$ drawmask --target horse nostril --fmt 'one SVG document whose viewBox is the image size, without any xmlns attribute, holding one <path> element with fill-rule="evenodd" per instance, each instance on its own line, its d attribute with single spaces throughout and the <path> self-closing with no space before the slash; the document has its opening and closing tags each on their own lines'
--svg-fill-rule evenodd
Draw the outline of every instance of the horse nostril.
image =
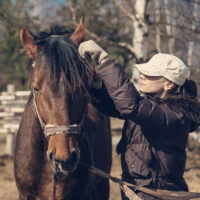
<svg viewBox="0 0 200 200">
<path fill-rule="evenodd" d="M 71 154 L 70 158 L 72 162 L 76 162 L 78 159 L 76 151 L 73 151 Z"/>
<path fill-rule="evenodd" d="M 47 153 L 48 160 L 53 161 L 54 160 L 53 156 L 54 158 L 53 152 L 49 152 L 51 153 Z"/>
</svg>

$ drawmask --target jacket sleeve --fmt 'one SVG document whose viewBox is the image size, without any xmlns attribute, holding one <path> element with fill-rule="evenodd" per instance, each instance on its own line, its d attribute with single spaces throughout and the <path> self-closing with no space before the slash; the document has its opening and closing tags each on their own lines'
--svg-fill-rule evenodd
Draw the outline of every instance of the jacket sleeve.
<svg viewBox="0 0 200 200">
<path fill-rule="evenodd" d="M 121 118 L 120 113 L 116 110 L 115 106 L 106 89 L 104 83 L 103 83 L 101 88 L 99 89 L 91 88 L 90 90 L 90 94 L 92 98 L 92 102 L 91 103 L 101 112 L 105 114 L 110 117 Z"/>
<path fill-rule="evenodd" d="M 155 102 L 150 99 L 141 96 L 134 86 L 134 85 L 129 79 L 126 75 L 120 64 L 116 63 L 111 59 L 107 59 L 103 64 L 99 66 L 98 71 L 104 83 L 108 93 L 113 102 L 116 109 L 119 113 L 122 118 L 131 120 L 141 125 L 141 126 L 152 127 L 166 125 L 167 122 L 165 109 L 161 106 Z"/>
</svg>

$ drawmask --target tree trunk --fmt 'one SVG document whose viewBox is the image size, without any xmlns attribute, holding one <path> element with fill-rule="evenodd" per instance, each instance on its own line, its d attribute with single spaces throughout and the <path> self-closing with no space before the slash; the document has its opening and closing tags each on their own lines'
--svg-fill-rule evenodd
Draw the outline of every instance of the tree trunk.
<svg viewBox="0 0 200 200">
<path fill-rule="evenodd" d="M 147 0 L 136 0 L 135 7 L 136 16 L 136 20 L 133 20 L 133 28 L 134 32 L 132 41 L 135 54 L 136 58 L 139 63 L 144 61 L 147 57 L 147 47 L 146 36 L 148 31 L 148 27 L 146 23 L 145 22 L 145 16 L 146 6 Z M 132 80 L 135 84 L 136 88 L 138 88 L 139 80 L 139 74 L 140 74 L 133 66 L 132 73 Z"/>
<path fill-rule="evenodd" d="M 170 9 L 168 4 L 168 0 L 164 0 L 165 5 L 165 9 L 166 25 L 166 29 L 167 35 L 169 39 L 168 44 L 168 51 L 170 54 L 174 54 L 175 52 L 175 41 L 174 37 L 176 30 L 175 28 L 176 24 L 175 17 L 170 13 Z M 173 3 L 173 5 L 174 3 L 173 8 L 174 13 L 176 8 L 177 2 L 177 0 L 174 0 Z M 170 19 L 170 18 L 172 18 L 172 23 Z"/>
<path fill-rule="evenodd" d="M 159 52 L 161 52 L 161 45 L 160 30 L 160 25 L 159 27 L 160 19 L 160 11 L 161 7 L 160 4 L 160 0 L 155 0 L 156 17 L 156 50 Z"/>
<path fill-rule="evenodd" d="M 133 39 L 133 45 L 137 59 L 139 62 L 145 60 L 143 59 L 147 57 L 147 49 L 145 43 L 145 34 L 146 34 L 148 30 L 147 25 L 144 20 L 145 16 L 146 4 L 146 0 L 136 0 L 135 7 L 136 16 L 136 20 L 133 21 L 133 28 L 134 32 Z"/>
<path fill-rule="evenodd" d="M 193 57 L 192 54 L 193 56 L 194 44 L 194 40 L 193 40 L 189 42 L 188 47 L 188 56 L 187 63 L 188 67 L 190 67 L 191 69 L 192 65 L 192 61 Z M 196 27 L 195 22 L 197 19 L 198 5 L 197 3 L 193 3 L 194 6 L 193 11 L 193 17 L 194 19 L 192 23 L 192 31 L 195 32 Z"/>
</svg>

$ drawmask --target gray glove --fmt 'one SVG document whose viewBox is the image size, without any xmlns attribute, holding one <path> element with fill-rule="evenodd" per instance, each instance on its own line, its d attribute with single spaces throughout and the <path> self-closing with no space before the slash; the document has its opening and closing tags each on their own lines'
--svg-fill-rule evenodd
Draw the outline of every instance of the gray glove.
<svg viewBox="0 0 200 200">
<path fill-rule="evenodd" d="M 93 62 L 97 63 L 95 64 L 100 64 L 102 60 L 108 56 L 108 54 L 99 46 L 92 40 L 87 41 L 80 44 L 78 51 L 82 58 L 86 58 L 86 54 L 89 53 L 92 58 Z"/>
</svg>

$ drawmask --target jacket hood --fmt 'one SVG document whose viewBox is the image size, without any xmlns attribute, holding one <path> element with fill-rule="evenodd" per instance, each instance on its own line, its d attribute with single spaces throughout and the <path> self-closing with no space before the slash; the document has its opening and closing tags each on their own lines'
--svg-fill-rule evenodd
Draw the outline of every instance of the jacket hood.
<svg viewBox="0 0 200 200">
<path fill-rule="evenodd" d="M 178 112 L 182 112 L 186 119 L 187 119 L 194 123 L 195 127 L 195 131 L 200 124 L 200 103 L 195 99 L 190 98 L 181 96 L 176 96 L 178 97 L 171 97 L 161 100 L 160 99 L 160 103 L 165 103 L 172 109 Z"/>
</svg>

